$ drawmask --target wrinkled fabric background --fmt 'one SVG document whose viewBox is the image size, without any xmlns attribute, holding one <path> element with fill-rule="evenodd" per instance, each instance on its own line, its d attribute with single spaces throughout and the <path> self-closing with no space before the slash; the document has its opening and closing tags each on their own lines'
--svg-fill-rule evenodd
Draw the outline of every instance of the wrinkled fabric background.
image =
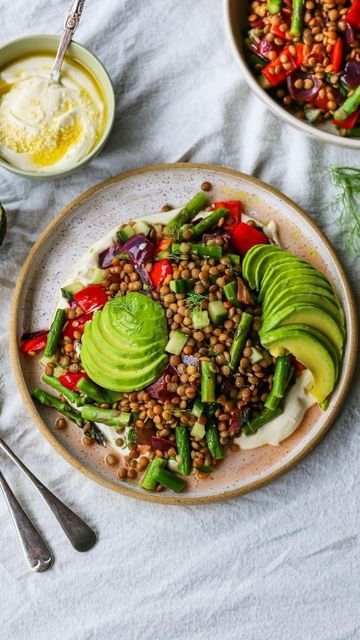
<svg viewBox="0 0 360 640">
<path fill-rule="evenodd" d="M 230 502 L 200 507 L 179 508 L 145 504 L 111 493 L 78 473 L 53 451 L 24 410 L 11 373 L 6 349 L 10 301 L 17 275 L 30 247 L 58 210 L 93 184 L 127 169 L 158 162 L 187 161 L 213 162 L 252 173 L 276 186 L 307 209 L 338 249 L 358 295 L 359 263 L 342 255 L 342 240 L 333 222 L 335 215 L 326 206 L 333 193 L 324 171 L 329 164 L 358 166 L 358 153 L 314 142 L 276 120 L 246 88 L 226 40 L 220 0 L 88 0 L 76 39 L 91 48 L 105 64 L 115 82 L 117 97 L 116 125 L 111 140 L 99 158 L 84 170 L 58 181 L 29 181 L 0 170 L 0 199 L 8 211 L 9 227 L 6 242 L 0 250 L 0 326 L 3 375 L 1 433 L 38 475 L 99 532 L 99 543 L 89 554 L 81 555 L 72 549 L 48 511 L 25 480 L 7 460 L 1 459 L 1 467 L 57 556 L 52 571 L 33 575 L 25 565 L 4 501 L 0 498 L 0 637 L 4 640 L 113 640 L 213 639 L 330 640 L 360 638 L 359 606 L 360 584 L 359 501 L 360 453 L 358 384 L 353 386 L 340 417 L 319 447 L 291 472 L 262 489 Z M 68 2 L 53 0 L 0 0 L 0 44 L 24 34 L 60 32 Z"/>
</svg>

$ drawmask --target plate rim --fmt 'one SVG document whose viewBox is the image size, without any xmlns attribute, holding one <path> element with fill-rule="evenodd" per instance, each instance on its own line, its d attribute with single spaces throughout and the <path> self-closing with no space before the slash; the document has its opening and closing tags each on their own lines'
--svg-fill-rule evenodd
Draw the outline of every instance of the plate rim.
<svg viewBox="0 0 360 640">
<path fill-rule="evenodd" d="M 124 495 L 147 502 L 175 505 L 197 505 L 224 501 L 237 497 L 264 486 L 284 474 L 305 458 L 320 442 L 338 415 L 351 384 L 355 368 L 358 342 L 358 332 L 355 299 L 350 285 L 341 263 L 327 237 L 307 213 L 291 199 L 274 187 L 255 177 L 236 170 L 209 163 L 196 163 L 178 162 L 176 163 L 158 163 L 120 173 L 99 183 L 83 192 L 57 213 L 45 228 L 29 251 L 18 276 L 11 303 L 9 333 L 9 356 L 16 384 L 26 408 L 41 433 L 55 450 L 59 454 L 76 469 L 102 486 Z M 349 324 L 353 328 L 347 373 L 336 405 L 313 440 L 288 462 L 264 478 L 260 478 L 245 486 L 220 492 L 216 495 L 186 497 L 186 493 L 174 496 L 140 492 L 125 484 L 118 484 L 99 475 L 77 459 L 52 433 L 36 409 L 27 388 L 20 361 L 16 331 L 19 304 L 28 271 L 41 247 L 56 228 L 75 208 L 96 193 L 109 186 L 123 181 L 131 177 L 155 171 L 178 170 L 176 169 L 213 171 L 217 173 L 224 173 L 262 188 L 279 198 L 294 209 L 297 215 L 309 224 L 324 244 L 334 262 L 345 290 L 345 294 L 349 307 Z"/>
</svg>

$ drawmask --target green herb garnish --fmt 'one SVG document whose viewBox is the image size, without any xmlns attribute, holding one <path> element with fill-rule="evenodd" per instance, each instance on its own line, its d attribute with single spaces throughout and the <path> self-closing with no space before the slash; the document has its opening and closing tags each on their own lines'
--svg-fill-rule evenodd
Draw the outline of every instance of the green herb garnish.
<svg viewBox="0 0 360 640">
<path fill-rule="evenodd" d="M 185 301 L 192 315 L 195 312 L 200 311 L 202 308 L 202 303 L 207 300 L 208 300 L 208 296 L 206 295 L 195 293 L 191 293 L 186 297 Z"/>
<path fill-rule="evenodd" d="M 128 431 L 126 435 L 125 433 L 124 443 L 121 448 L 125 448 L 126 447 L 130 448 L 132 445 L 136 443 L 136 432 L 135 430 L 132 426 Z"/>
<path fill-rule="evenodd" d="M 348 167 L 331 167 L 329 171 L 332 182 L 338 188 L 339 192 L 335 198 L 332 206 L 339 210 L 340 214 L 336 220 L 339 230 L 343 234 L 345 250 L 351 255 L 356 256 L 360 256 L 360 169 Z"/>
</svg>

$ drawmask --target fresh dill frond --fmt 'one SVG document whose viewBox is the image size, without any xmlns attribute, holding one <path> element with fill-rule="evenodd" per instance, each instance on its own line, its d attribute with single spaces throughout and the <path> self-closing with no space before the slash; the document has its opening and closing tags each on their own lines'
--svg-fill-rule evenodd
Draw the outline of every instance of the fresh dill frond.
<svg viewBox="0 0 360 640">
<path fill-rule="evenodd" d="M 338 192 L 332 204 L 333 208 L 339 210 L 339 215 L 335 221 L 339 229 L 343 236 L 345 249 L 348 254 L 356 257 L 360 255 L 360 168 L 342 167 L 331 167 L 329 171 L 331 179 Z"/>
<path fill-rule="evenodd" d="M 206 295 L 200 294 L 193 292 L 188 295 L 185 300 L 187 306 L 192 314 L 202 309 L 202 304 L 203 302 L 208 300 L 208 296 Z"/>
</svg>

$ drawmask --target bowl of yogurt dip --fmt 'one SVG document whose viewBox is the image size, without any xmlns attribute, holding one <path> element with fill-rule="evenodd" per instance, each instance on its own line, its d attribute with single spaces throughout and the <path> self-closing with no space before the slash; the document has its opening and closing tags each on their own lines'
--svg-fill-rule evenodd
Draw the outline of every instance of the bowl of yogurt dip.
<svg viewBox="0 0 360 640">
<path fill-rule="evenodd" d="M 11 42 L 0 49 L 0 166 L 21 175 L 38 178 L 63 176 L 84 166 L 101 151 L 110 136 L 115 114 L 115 95 L 110 77 L 101 62 L 86 48 L 72 41 L 62 67 L 60 83 L 50 82 L 50 73 L 59 41 L 59 36 L 41 35 L 25 37 Z"/>
</svg>

